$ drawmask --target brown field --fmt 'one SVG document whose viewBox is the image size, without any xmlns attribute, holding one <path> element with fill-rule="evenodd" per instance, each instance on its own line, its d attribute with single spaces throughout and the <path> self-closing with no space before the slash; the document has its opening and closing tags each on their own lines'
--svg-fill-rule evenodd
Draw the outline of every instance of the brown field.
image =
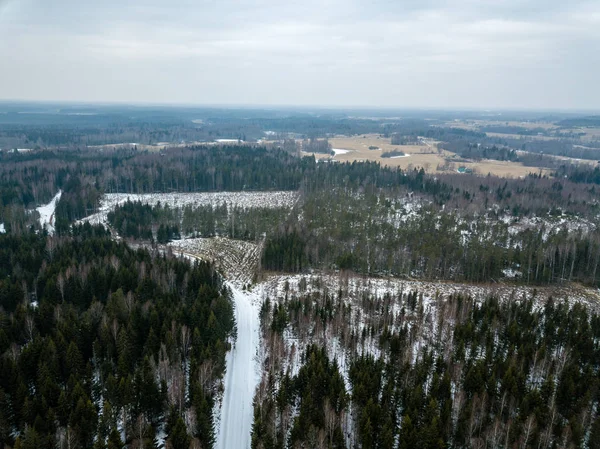
<svg viewBox="0 0 600 449">
<path fill-rule="evenodd" d="M 490 174 L 502 177 L 521 177 L 533 172 L 538 173 L 540 169 L 533 167 L 526 167 L 519 163 L 505 161 L 485 160 L 474 162 L 454 162 L 446 160 L 456 157 L 454 153 L 444 150 L 438 151 L 436 142 L 427 141 L 421 145 L 391 145 L 390 139 L 374 135 L 366 135 L 362 136 L 333 138 L 329 140 L 333 148 L 350 150 L 349 153 L 337 155 L 333 157 L 326 155 L 314 155 L 319 159 L 332 159 L 338 161 L 376 161 L 388 166 L 399 167 L 403 169 L 421 168 L 430 173 L 456 172 L 459 166 L 464 166 L 473 170 L 475 174 L 485 175 Z M 381 158 L 382 152 L 396 150 L 402 151 L 410 156 L 399 158 Z M 369 150 L 369 146 L 378 146 L 380 150 Z M 544 174 L 549 174 L 549 170 L 542 170 Z"/>
<path fill-rule="evenodd" d="M 514 162 L 508 161 L 486 160 L 488 159 L 475 162 L 466 162 L 454 163 L 454 165 L 461 166 L 472 169 L 475 174 L 484 175 L 490 174 L 501 177 L 509 178 L 524 177 L 531 173 L 540 173 L 546 175 L 551 175 L 552 171 L 551 170 L 527 166 Z"/>
<path fill-rule="evenodd" d="M 392 145 L 389 138 L 381 137 L 377 135 L 363 135 L 365 136 L 343 137 L 330 139 L 330 143 L 334 148 L 350 150 L 350 152 L 345 154 L 335 156 L 334 159 L 340 161 L 377 161 L 384 165 L 399 167 L 406 169 L 416 167 L 421 167 L 430 172 L 435 171 L 437 166 L 445 164 L 445 157 L 450 156 L 451 153 L 444 151 L 438 152 L 435 142 L 428 142 L 428 145 L 424 144 L 420 145 Z M 394 150 L 402 151 L 409 156 L 398 158 L 382 158 L 381 154 L 385 152 Z M 370 150 L 368 146 L 375 146 L 379 148 L 378 150 Z"/>
</svg>

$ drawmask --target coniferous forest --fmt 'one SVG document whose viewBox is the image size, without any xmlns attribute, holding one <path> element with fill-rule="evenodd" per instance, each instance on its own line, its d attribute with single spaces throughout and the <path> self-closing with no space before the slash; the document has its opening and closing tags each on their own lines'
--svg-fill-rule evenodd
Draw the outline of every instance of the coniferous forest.
<svg viewBox="0 0 600 449">
<path fill-rule="evenodd" d="M 0 442 L 14 448 L 76 448 L 154 447 L 159 438 L 168 440 L 173 448 L 187 449 L 192 439 L 210 448 L 214 439 L 212 409 L 228 347 L 228 338 L 235 332 L 230 294 L 209 262 L 190 264 L 167 255 L 153 254 L 141 249 L 135 250 L 113 240 L 104 228 L 85 226 L 73 228 L 71 236 L 53 237 L 33 233 L 19 236 L 0 236 L 0 324 Z"/>
</svg>

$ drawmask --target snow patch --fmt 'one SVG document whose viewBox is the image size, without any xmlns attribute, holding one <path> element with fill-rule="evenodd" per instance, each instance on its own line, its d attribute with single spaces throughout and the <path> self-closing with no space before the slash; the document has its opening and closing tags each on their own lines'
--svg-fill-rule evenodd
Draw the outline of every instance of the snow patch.
<svg viewBox="0 0 600 449">
<path fill-rule="evenodd" d="M 341 155 L 346 154 L 350 152 L 350 150 L 344 149 L 338 149 L 334 148 L 331 150 L 335 153 L 336 157 L 337 155 Z"/>
<path fill-rule="evenodd" d="M 502 270 L 503 275 L 508 278 L 517 278 L 522 276 L 522 272 L 511 268 L 507 268 Z"/>
<path fill-rule="evenodd" d="M 49 203 L 36 209 L 40 216 L 39 221 L 43 230 L 45 227 L 50 235 L 54 234 L 55 216 L 55 210 L 58 203 L 62 195 L 62 190 L 60 190 Z"/>
</svg>

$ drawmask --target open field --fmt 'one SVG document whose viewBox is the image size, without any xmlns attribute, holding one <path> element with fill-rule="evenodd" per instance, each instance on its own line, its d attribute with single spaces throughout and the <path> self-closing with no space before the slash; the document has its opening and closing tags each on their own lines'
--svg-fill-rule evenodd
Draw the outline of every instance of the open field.
<svg viewBox="0 0 600 449">
<path fill-rule="evenodd" d="M 456 162 L 447 160 L 457 157 L 455 153 L 444 150 L 438 150 L 437 142 L 421 139 L 421 145 L 391 145 L 391 138 L 385 138 L 375 134 L 350 137 L 337 137 L 329 140 L 334 149 L 344 149 L 349 151 L 343 154 L 337 154 L 332 157 L 322 154 L 315 154 L 316 159 L 331 159 L 342 162 L 361 161 L 376 161 L 388 166 L 399 167 L 403 169 L 422 168 L 429 173 L 439 173 L 456 171 L 460 165 L 472 170 L 477 174 L 486 175 L 490 173 L 497 176 L 506 177 L 521 177 L 533 172 L 538 173 L 540 169 L 533 167 L 527 167 L 519 163 L 506 161 L 488 160 L 483 160 L 475 162 Z M 393 158 L 381 158 L 382 153 L 393 150 L 402 151 L 409 156 Z M 550 174 L 549 170 L 542 169 L 542 173 Z M 369 147 L 378 147 L 378 150 L 370 150 Z"/>
<path fill-rule="evenodd" d="M 552 175 L 552 170 L 541 168 L 525 166 L 518 162 L 504 161 L 486 159 L 475 162 L 453 162 L 454 165 L 467 167 L 465 168 L 470 169 L 476 174 L 483 175 L 490 174 L 501 177 L 510 177 L 514 178 L 519 177 L 524 177 L 531 173 L 540 173 L 544 175 Z"/>
<path fill-rule="evenodd" d="M 350 150 L 348 153 L 336 155 L 334 159 L 340 161 L 376 161 L 384 165 L 403 168 L 422 167 L 428 171 L 435 171 L 437 166 L 445 163 L 444 156 L 449 156 L 453 154 L 442 150 L 440 154 L 434 143 L 415 145 L 392 145 L 389 138 L 380 137 L 377 135 L 366 135 L 364 136 L 346 137 L 330 139 L 330 142 L 334 148 Z M 402 151 L 407 155 L 406 157 L 382 158 L 382 154 L 390 151 Z M 372 150 L 368 147 L 376 147 L 380 149 Z"/>
</svg>

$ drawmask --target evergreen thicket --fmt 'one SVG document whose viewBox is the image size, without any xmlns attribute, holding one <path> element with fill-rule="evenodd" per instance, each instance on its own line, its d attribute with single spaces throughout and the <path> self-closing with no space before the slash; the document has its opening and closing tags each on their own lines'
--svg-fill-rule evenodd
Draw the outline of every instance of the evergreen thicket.
<svg viewBox="0 0 600 449">
<path fill-rule="evenodd" d="M 74 228 L 71 237 L 47 237 L 40 235 L 0 236 L 0 442 L 13 447 L 59 448 L 68 447 L 152 447 L 157 436 L 164 434 L 174 447 L 188 447 L 181 441 L 196 440 L 204 447 L 213 447 L 212 409 L 217 382 L 224 370 L 228 339 L 235 328 L 230 295 L 211 265 L 203 262 L 193 264 L 167 256 L 152 255 L 144 250 L 133 250 L 124 244 L 113 241 L 104 229 L 86 225 Z"/>
<path fill-rule="evenodd" d="M 266 233 L 270 234 L 289 213 L 289 209 L 284 208 L 250 207 L 229 206 L 225 203 L 216 206 L 208 205 L 188 205 L 182 208 L 177 208 L 159 204 L 152 206 L 137 201 L 133 202 L 127 201 L 108 213 L 108 223 L 122 236 L 128 238 L 153 241 L 156 236 L 157 243 L 164 243 L 181 237 L 180 228 L 184 235 L 203 237 L 225 236 L 233 239 L 244 240 L 261 240 Z"/>
</svg>

